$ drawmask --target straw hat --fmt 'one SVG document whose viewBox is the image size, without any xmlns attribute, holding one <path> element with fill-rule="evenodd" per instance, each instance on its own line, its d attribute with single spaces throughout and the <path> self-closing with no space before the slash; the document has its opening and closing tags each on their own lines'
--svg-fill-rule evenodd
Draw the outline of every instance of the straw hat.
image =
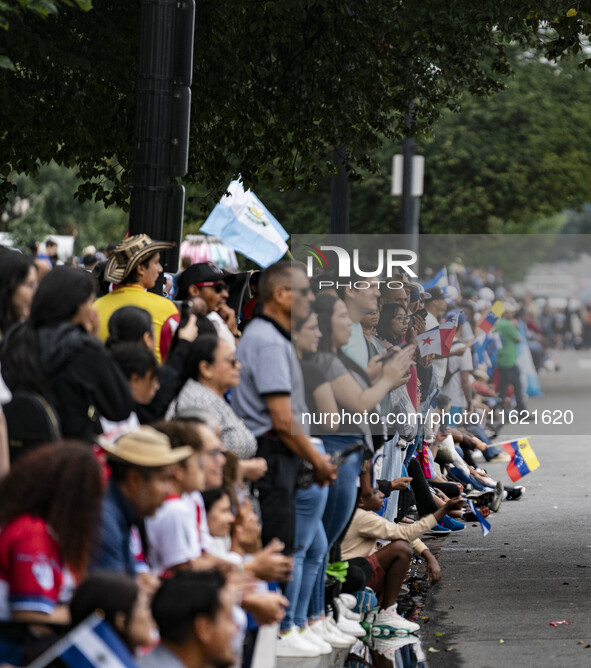
<svg viewBox="0 0 591 668">
<path fill-rule="evenodd" d="M 129 432 L 121 436 L 114 444 L 103 441 L 100 442 L 101 447 L 107 452 L 109 457 L 132 464 L 145 467 L 161 467 L 181 462 L 193 454 L 194 450 L 191 446 L 184 446 L 172 448 L 168 436 L 148 426 L 141 426 L 137 430 Z"/>
<path fill-rule="evenodd" d="M 149 256 L 156 252 L 170 249 L 176 246 L 175 242 L 153 241 L 147 234 L 139 234 L 124 239 L 115 249 L 113 254 L 108 261 L 105 269 L 104 280 L 110 282 L 117 284 L 121 283 L 131 272 L 135 267 Z"/>
</svg>

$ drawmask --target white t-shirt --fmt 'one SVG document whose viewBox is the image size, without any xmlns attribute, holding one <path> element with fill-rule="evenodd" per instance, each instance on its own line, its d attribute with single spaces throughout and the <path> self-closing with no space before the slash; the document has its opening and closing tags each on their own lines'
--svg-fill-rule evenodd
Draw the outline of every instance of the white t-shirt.
<svg viewBox="0 0 591 668">
<path fill-rule="evenodd" d="M 163 503 L 154 516 L 146 519 L 145 523 L 150 549 L 150 559 L 152 567 L 159 573 L 177 565 L 185 563 L 201 556 L 203 547 L 199 530 L 197 505 L 190 495 L 185 494 L 181 496 L 172 496 Z M 206 515 L 203 509 L 202 516 Z"/>
<path fill-rule="evenodd" d="M 220 315 L 217 312 L 213 311 L 208 313 L 206 317 L 211 321 L 215 328 L 219 337 L 220 338 L 226 341 L 231 345 L 233 349 L 236 347 L 236 340 L 234 336 Z"/>
<path fill-rule="evenodd" d="M 341 347 L 341 351 L 357 364 L 360 368 L 364 370 L 367 368 L 369 361 L 369 353 L 366 341 L 363 333 L 363 329 L 361 323 L 353 323 L 351 326 L 351 333 L 350 338 L 347 344 Z"/>
<path fill-rule="evenodd" d="M 446 373 L 448 360 L 445 358 L 440 359 L 433 359 L 432 364 L 436 376 L 437 386 L 441 389 L 443 385 Z M 428 313 L 425 320 L 427 330 L 433 329 L 439 325 L 437 318 L 432 313 Z"/>
<path fill-rule="evenodd" d="M 462 387 L 461 376 L 461 371 L 469 371 L 473 370 L 472 353 L 471 349 L 468 347 L 461 356 L 450 356 L 448 360 L 448 365 L 449 373 L 453 374 L 443 388 L 442 392 L 451 398 L 451 406 L 464 408 L 468 406 L 466 400 Z M 452 352 L 460 346 L 466 345 L 456 340 L 452 346 Z"/>
</svg>

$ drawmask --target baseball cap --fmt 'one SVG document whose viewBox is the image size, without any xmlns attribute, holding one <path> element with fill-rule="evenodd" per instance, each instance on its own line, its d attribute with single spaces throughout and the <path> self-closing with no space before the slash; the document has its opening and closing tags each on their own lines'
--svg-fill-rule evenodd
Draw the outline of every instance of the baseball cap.
<svg viewBox="0 0 591 668">
<path fill-rule="evenodd" d="M 224 280 L 226 276 L 225 272 L 212 262 L 204 262 L 190 265 L 180 276 L 178 280 L 178 287 L 176 299 L 183 300 L 188 297 L 188 290 L 191 285 L 201 285 L 209 283 L 213 285 L 218 282 Z"/>
</svg>

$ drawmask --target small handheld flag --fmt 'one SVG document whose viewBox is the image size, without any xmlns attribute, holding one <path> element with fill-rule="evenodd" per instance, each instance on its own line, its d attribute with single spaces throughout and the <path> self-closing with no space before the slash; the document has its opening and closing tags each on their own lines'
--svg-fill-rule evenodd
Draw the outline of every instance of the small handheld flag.
<svg viewBox="0 0 591 668">
<path fill-rule="evenodd" d="M 487 314 L 478 324 L 477 329 L 481 330 L 487 334 L 490 332 L 503 314 L 505 310 L 504 304 L 500 301 L 496 301 Z"/>
<path fill-rule="evenodd" d="M 449 285 L 447 271 L 448 270 L 444 267 L 428 281 L 424 282 L 423 285 L 424 290 L 427 291 L 431 288 L 436 286 L 441 288 L 442 290 Z"/>
<path fill-rule="evenodd" d="M 483 536 L 487 536 L 490 533 L 491 527 L 490 523 L 486 520 L 478 510 L 474 504 L 473 500 L 469 499 L 468 501 L 468 505 L 471 510 L 477 518 L 482 530 Z"/>
<path fill-rule="evenodd" d="M 251 259 L 264 268 L 281 259 L 288 250 L 286 242 L 289 236 L 285 230 L 266 208 L 253 192 L 244 189 L 240 181 L 232 181 L 228 187 L 229 195 L 224 195 L 200 229 L 202 233 L 217 236 L 227 246 Z"/>
<path fill-rule="evenodd" d="M 515 482 L 540 466 L 540 463 L 531 446 L 528 438 L 524 438 L 500 444 L 512 458 L 508 465 L 506 470 L 510 479 Z"/>
<path fill-rule="evenodd" d="M 137 668 L 137 664 L 121 639 L 106 621 L 100 618 L 97 614 L 93 613 L 29 665 L 29 668 L 43 668 L 58 658 L 71 668 L 91 668 L 99 666 L 103 668 Z"/>
<path fill-rule="evenodd" d="M 448 356 L 450 353 L 458 323 L 458 316 L 457 314 L 452 318 L 444 322 L 440 325 L 417 336 L 417 342 L 420 353 L 422 357 L 432 354 L 436 354 L 442 356 Z"/>
</svg>

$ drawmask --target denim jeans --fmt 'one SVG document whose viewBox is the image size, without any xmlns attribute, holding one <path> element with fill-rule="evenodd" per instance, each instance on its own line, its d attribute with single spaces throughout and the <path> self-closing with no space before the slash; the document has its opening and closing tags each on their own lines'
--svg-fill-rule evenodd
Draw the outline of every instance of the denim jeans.
<svg viewBox="0 0 591 668">
<path fill-rule="evenodd" d="M 363 450 L 349 456 L 345 462 L 339 467 L 337 479 L 329 489 L 327 502 L 322 519 L 327 541 L 328 548 L 314 585 L 308 613 L 309 619 L 315 619 L 323 615 L 325 606 L 324 593 L 325 574 L 328 563 L 328 553 L 347 525 L 354 511 L 357 497 L 357 482 L 363 462 Z M 323 442 L 327 453 L 331 454 L 342 451 L 362 440 L 360 436 L 333 435 L 323 437 Z"/>
<path fill-rule="evenodd" d="M 467 484 L 471 484 L 473 488 L 480 491 L 484 491 L 490 489 L 481 482 L 477 480 L 474 476 L 465 474 L 462 470 L 456 467 L 451 467 L 449 470 L 450 477 L 458 481 L 465 486 Z"/>
<path fill-rule="evenodd" d="M 324 562 L 328 547 L 322 519 L 328 493 L 328 487 L 320 487 L 313 483 L 308 489 L 298 489 L 296 493 L 296 519 L 294 559 L 294 567 L 291 581 L 287 584 L 284 593 L 289 602 L 284 618 L 281 623 L 281 631 L 287 631 L 295 624 L 300 627 L 306 626 L 308 608 L 318 574 Z"/>
</svg>

